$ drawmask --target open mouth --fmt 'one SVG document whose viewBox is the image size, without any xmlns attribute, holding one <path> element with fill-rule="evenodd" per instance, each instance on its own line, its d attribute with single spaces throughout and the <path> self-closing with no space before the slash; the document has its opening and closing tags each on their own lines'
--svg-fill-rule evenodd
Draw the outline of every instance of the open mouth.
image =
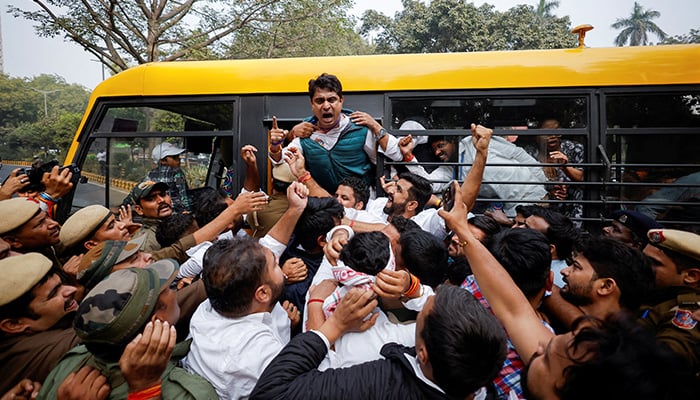
<svg viewBox="0 0 700 400">
<path fill-rule="evenodd" d="M 333 118 L 333 114 L 331 113 L 323 113 L 322 116 L 322 118 L 326 119 L 331 118 Z"/>
<path fill-rule="evenodd" d="M 77 310 L 78 306 L 78 304 L 76 300 L 75 300 L 73 296 L 72 296 L 68 298 L 64 304 L 64 311 L 69 312 L 71 312 Z"/>
</svg>

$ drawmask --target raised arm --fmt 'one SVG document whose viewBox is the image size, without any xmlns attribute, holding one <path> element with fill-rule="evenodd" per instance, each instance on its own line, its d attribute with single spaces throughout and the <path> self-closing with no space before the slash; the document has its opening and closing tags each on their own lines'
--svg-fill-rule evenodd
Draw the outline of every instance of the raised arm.
<svg viewBox="0 0 700 400">
<path fill-rule="evenodd" d="M 196 244 L 213 240 L 222 232 L 232 225 L 234 221 L 243 215 L 254 211 L 261 210 L 267 203 L 265 194 L 261 192 L 253 193 L 241 193 L 236 199 L 233 204 L 229 205 L 226 209 L 213 220 L 193 233 Z"/>
<path fill-rule="evenodd" d="M 439 215 L 444 218 L 446 223 L 457 235 L 461 241 L 461 245 L 483 294 L 491 306 L 494 313 L 504 326 L 510 337 L 516 349 L 527 365 L 540 344 L 547 342 L 554 334 L 546 328 L 525 296 L 513 281 L 508 273 L 485 247 L 471 233 L 466 219 L 467 209 L 462 200 L 460 191 L 455 191 L 455 205 L 449 213 L 443 210 L 439 210 Z"/>
<path fill-rule="evenodd" d="M 285 161 L 289 164 L 292 174 L 309 189 L 309 195 L 316 197 L 333 197 L 326 190 L 317 183 L 309 171 L 305 167 L 305 160 L 301 152 L 296 148 L 289 148 L 285 157 Z"/>
<path fill-rule="evenodd" d="M 466 178 L 461 187 L 461 192 L 462 200 L 468 209 L 473 209 L 475 203 L 479 193 L 487 158 L 488 148 L 493 131 L 480 125 L 471 124 L 472 142 L 476 150 L 476 155 L 472 165 Z"/>
<path fill-rule="evenodd" d="M 246 174 L 243 186 L 246 191 L 253 192 L 260 191 L 260 177 L 255 153 L 257 152 L 257 148 L 251 145 L 246 145 L 241 148 L 241 157 L 246 165 Z"/>
<path fill-rule="evenodd" d="M 279 129 L 276 116 L 273 116 L 273 120 L 271 129 L 269 131 L 269 154 L 270 158 L 276 162 L 279 162 L 282 158 L 282 146 L 289 131 Z"/>
<path fill-rule="evenodd" d="M 287 190 L 287 196 L 289 203 L 289 207 L 270 230 L 267 235 L 273 238 L 278 242 L 286 245 L 289 241 L 296 225 L 307 204 L 308 200 L 309 191 L 303 184 L 293 181 Z"/>
</svg>

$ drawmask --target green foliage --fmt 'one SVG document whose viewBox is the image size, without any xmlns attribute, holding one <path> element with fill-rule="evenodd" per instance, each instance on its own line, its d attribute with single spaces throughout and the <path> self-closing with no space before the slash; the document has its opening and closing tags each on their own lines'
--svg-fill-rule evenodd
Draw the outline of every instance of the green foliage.
<svg viewBox="0 0 700 400">
<path fill-rule="evenodd" d="M 660 12 L 650 9 L 645 10 L 639 3 L 635 2 L 632 13 L 628 18 L 619 18 L 610 26 L 621 31 L 615 39 L 613 43 L 617 46 L 623 46 L 629 42 L 629 46 L 637 46 L 650 44 L 647 33 L 652 33 L 662 40 L 666 38 L 666 33 L 651 20 L 660 17 Z"/>
<path fill-rule="evenodd" d="M 38 120 L 39 110 L 39 94 L 31 91 L 25 80 L 18 78 L 10 78 L 5 75 L 0 75 L 0 126 L 7 128 L 10 127 L 15 127 L 25 122 L 34 121 Z"/>
<path fill-rule="evenodd" d="M 367 11 L 362 17 L 360 32 L 364 37 L 375 37 L 376 51 L 382 53 L 466 52 L 478 51 L 558 48 L 575 47 L 576 39 L 570 32 L 570 21 L 568 17 L 559 18 L 548 14 L 556 2 L 545 3 L 544 14 L 539 15 L 534 7 L 527 5 L 518 5 L 502 13 L 495 10 L 494 6 L 485 3 L 478 7 L 464 0 L 433 0 L 427 5 L 419 0 L 403 0 L 404 9 L 391 18 L 372 10 Z"/>
<path fill-rule="evenodd" d="M 317 55 L 357 54 L 371 50 L 353 30 L 354 21 L 345 17 L 354 0 L 240 0 L 232 1 L 210 0 L 166 0 L 154 1 L 142 0 L 120 1 L 88 0 L 34 0 L 36 10 L 29 10 L 22 6 L 11 6 L 10 11 L 16 17 L 22 17 L 35 23 L 36 32 L 42 36 L 53 37 L 62 36 L 78 44 L 98 58 L 114 73 L 124 70 L 134 65 L 157 61 L 171 61 L 183 59 L 198 59 L 274 57 Z"/>
<path fill-rule="evenodd" d="M 53 75 L 41 75 L 31 79 L 10 78 L 0 74 L 0 125 L 0 155 L 6 159 L 31 160 L 35 154 L 43 158 L 60 158 L 68 148 L 80 122 L 89 97 L 87 90 L 79 85 L 68 85 L 63 78 Z"/>
<path fill-rule="evenodd" d="M 661 42 L 658 44 L 683 44 L 700 43 L 700 29 L 691 29 L 688 34 L 682 35 L 678 35 L 671 37 L 667 37 Z"/>
<path fill-rule="evenodd" d="M 241 28 L 224 48 L 225 57 L 236 59 L 347 55 L 366 54 L 371 52 L 371 48 L 354 30 L 355 18 L 345 16 L 353 1 L 349 0 L 339 0 L 320 2 L 316 0 L 278 2 L 260 11 L 256 19 Z"/>
</svg>

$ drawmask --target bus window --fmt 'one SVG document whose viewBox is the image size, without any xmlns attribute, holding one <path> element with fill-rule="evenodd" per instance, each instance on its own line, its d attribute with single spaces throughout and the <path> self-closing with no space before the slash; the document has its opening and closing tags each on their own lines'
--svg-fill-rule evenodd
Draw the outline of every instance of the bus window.
<svg viewBox="0 0 700 400">
<path fill-rule="evenodd" d="M 550 96 L 532 97 L 455 97 L 442 95 L 429 98 L 392 98 L 392 128 L 398 129 L 405 120 L 421 120 L 428 121 L 432 129 L 468 129 L 471 123 L 476 123 L 492 128 L 537 128 L 545 119 L 555 117 L 561 121 L 561 127 L 566 129 L 583 128 L 588 127 L 588 104 L 587 97 L 580 96 L 572 97 L 554 97 Z"/>
<path fill-rule="evenodd" d="M 232 146 L 233 140 L 221 141 L 222 137 L 231 137 L 233 133 L 233 102 L 182 102 L 174 101 L 167 103 L 140 104 L 136 106 L 125 104 L 108 105 L 90 136 L 92 140 L 84 157 L 83 172 L 88 179 L 88 184 L 79 186 L 73 201 L 73 208 L 93 204 L 104 204 L 115 210 L 121 205 L 131 189 L 139 182 L 150 179 L 177 182 L 171 186 L 175 209 L 190 209 L 193 195 L 197 189 L 210 185 L 219 185 L 225 175 L 227 167 L 233 165 L 233 160 L 222 160 L 224 153 L 231 159 L 232 151 L 221 151 L 218 147 L 222 142 Z M 167 171 L 159 155 L 169 156 L 171 163 L 179 162 L 179 167 L 174 164 Z M 160 152 L 165 148 L 169 149 L 167 154 Z"/>
<path fill-rule="evenodd" d="M 608 95 L 606 99 L 607 124 L 608 128 L 644 128 L 677 127 L 700 127 L 700 91 L 681 91 L 674 93 L 636 93 L 632 95 Z"/>
<path fill-rule="evenodd" d="M 583 218 L 583 168 L 580 164 L 587 162 L 586 147 L 588 140 L 588 97 L 584 96 L 455 96 L 440 95 L 432 97 L 397 97 L 392 99 L 392 127 L 400 130 L 394 134 L 401 136 L 401 130 L 411 133 L 417 140 L 415 155 L 422 162 L 436 163 L 445 161 L 466 164 L 458 168 L 429 165 L 424 167 L 433 183 L 433 191 L 438 193 L 445 181 L 454 178 L 464 180 L 471 159 L 465 150 L 472 142 L 464 139 L 472 122 L 494 128 L 496 134 L 504 137 L 490 147 L 489 163 L 495 165 L 487 167 L 483 177 L 486 182 L 482 187 L 475 211 L 480 212 L 493 207 L 503 207 L 511 212 L 517 203 L 551 202 L 564 214 L 574 219 Z M 561 158 L 559 152 L 570 159 L 571 173 L 567 174 L 557 164 Z M 440 144 L 448 148 L 458 149 L 460 156 L 455 153 L 446 158 L 439 148 Z M 556 126 L 546 124 L 556 119 Z M 557 151 L 555 159 L 549 156 Z M 422 135 L 421 130 L 429 131 Z"/>
<path fill-rule="evenodd" d="M 622 207 L 637 210 L 657 219 L 666 226 L 687 229 L 687 225 L 700 223 L 700 168 L 697 163 L 697 150 L 700 146 L 700 136 L 696 134 L 700 125 L 700 92 L 680 91 L 675 93 L 629 94 L 611 94 L 606 97 L 607 122 L 606 139 L 607 155 L 611 162 L 611 177 L 619 184 L 608 187 L 607 195 L 612 201 L 611 209 Z"/>
</svg>

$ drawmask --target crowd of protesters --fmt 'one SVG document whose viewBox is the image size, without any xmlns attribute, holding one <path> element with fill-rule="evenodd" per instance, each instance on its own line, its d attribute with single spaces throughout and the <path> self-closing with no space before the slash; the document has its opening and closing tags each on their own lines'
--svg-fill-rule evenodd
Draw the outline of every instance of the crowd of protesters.
<svg viewBox="0 0 700 400">
<path fill-rule="evenodd" d="M 0 190 L 0 339 L 1 399 L 21 398 L 62 399 L 249 399 L 620 399 L 666 399 L 697 398 L 700 387 L 700 234 L 667 227 L 638 211 L 618 210 L 610 216 L 611 223 L 598 233 L 584 230 L 565 212 L 548 204 L 518 202 L 518 190 L 528 189 L 523 198 L 541 197 L 537 184 L 511 188 L 507 182 L 491 187 L 503 200 L 513 200 L 512 215 L 472 213 L 483 182 L 498 171 L 487 165 L 491 158 L 516 160 L 527 155 L 482 125 L 471 125 L 471 135 L 456 144 L 443 143 L 435 152 L 457 151 L 470 158 L 457 179 L 443 186 L 448 197 L 434 195 L 435 182 L 415 165 L 372 188 L 372 167 L 379 155 L 414 165 L 411 135 L 396 138 L 365 112 L 344 110 L 342 85 L 334 75 L 322 74 L 308 83 L 312 116 L 288 131 L 273 125 L 269 133 L 272 182 L 269 194 L 261 191 L 255 147 L 244 145 L 239 153 L 247 168 L 245 182 L 236 196 L 210 187 L 191 196 L 187 187 L 166 178 L 182 150 L 161 144 L 153 153 L 157 171 L 131 189 L 119 210 L 91 204 L 70 215 L 62 225 L 53 219 L 56 203 L 73 188 L 70 171 L 57 166 L 43 175 L 41 188 L 23 192 L 27 177 L 15 170 Z M 577 180 L 581 171 L 572 169 L 570 179 Z M 521 170 L 536 176 L 545 172 Z"/>
</svg>

